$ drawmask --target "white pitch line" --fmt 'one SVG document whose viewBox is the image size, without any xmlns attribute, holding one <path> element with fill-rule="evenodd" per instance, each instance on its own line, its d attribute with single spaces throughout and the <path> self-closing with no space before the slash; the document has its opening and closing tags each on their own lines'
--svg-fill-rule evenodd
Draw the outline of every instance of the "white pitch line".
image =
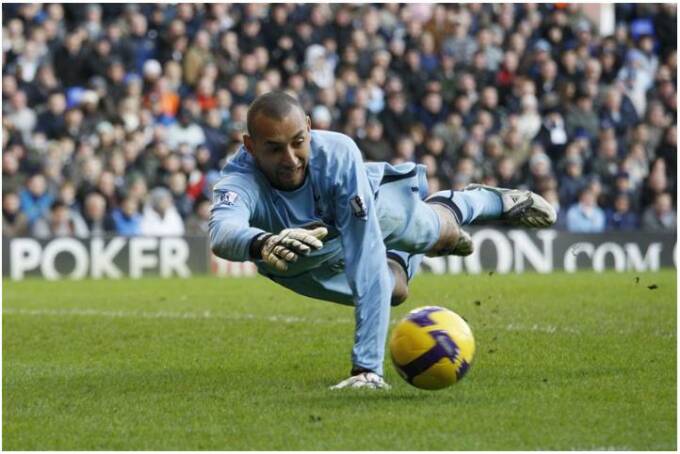
<svg viewBox="0 0 680 454">
<path fill-rule="evenodd" d="M 581 334 L 580 330 L 570 327 L 566 326 L 544 325 L 535 324 L 531 325 L 527 325 L 514 323 L 510 323 L 504 327 L 506 331 L 536 332 L 540 332 L 549 334 L 553 334 L 559 331 L 568 333 L 573 334 Z"/>
<path fill-rule="evenodd" d="M 235 321 L 256 320 L 280 323 L 328 323 L 335 324 L 352 323 L 352 319 L 308 319 L 296 316 L 282 315 L 260 316 L 253 314 L 234 314 L 216 313 L 209 310 L 198 312 L 182 312 L 160 311 L 155 312 L 141 311 L 114 311 L 91 309 L 32 309 L 2 308 L 3 315 L 46 316 L 83 316 L 117 318 L 173 319 L 204 320 L 215 319 Z"/>
<path fill-rule="evenodd" d="M 116 311 L 81 308 L 67 309 L 29 309 L 4 307 L 2 311 L 3 315 L 44 316 L 55 316 L 59 317 L 78 316 L 121 318 L 163 319 L 176 320 L 209 320 L 214 319 L 230 321 L 263 321 L 275 323 L 294 324 L 353 324 L 353 317 L 329 319 L 315 318 L 307 318 L 289 315 L 277 314 L 266 316 L 247 313 L 241 314 L 230 314 L 206 310 L 198 312 L 148 311 Z M 499 331 L 516 332 L 529 332 L 549 334 L 562 333 L 581 335 L 582 331 L 569 326 L 530 324 L 512 322 L 507 324 L 488 328 L 495 328 Z M 675 337 L 675 333 L 668 332 L 661 330 L 656 330 L 650 334 L 658 337 L 669 338 Z M 617 334 L 624 335 L 632 334 L 632 331 L 621 331 Z M 391 319 L 389 325 L 395 325 L 400 319 Z"/>
</svg>

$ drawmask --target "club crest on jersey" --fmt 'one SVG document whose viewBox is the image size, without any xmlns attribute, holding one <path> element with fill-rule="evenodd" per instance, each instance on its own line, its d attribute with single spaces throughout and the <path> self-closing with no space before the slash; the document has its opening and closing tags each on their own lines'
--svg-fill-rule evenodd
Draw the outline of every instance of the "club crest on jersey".
<svg viewBox="0 0 680 454">
<path fill-rule="evenodd" d="M 355 217 L 366 220 L 367 216 L 367 210 L 363 199 L 359 194 L 351 199 L 350 204 Z"/>
<path fill-rule="evenodd" d="M 226 191 L 222 192 L 218 192 L 215 197 L 214 204 L 216 205 L 220 205 L 222 204 L 228 206 L 233 206 L 238 198 L 238 193 L 231 191 Z"/>
</svg>

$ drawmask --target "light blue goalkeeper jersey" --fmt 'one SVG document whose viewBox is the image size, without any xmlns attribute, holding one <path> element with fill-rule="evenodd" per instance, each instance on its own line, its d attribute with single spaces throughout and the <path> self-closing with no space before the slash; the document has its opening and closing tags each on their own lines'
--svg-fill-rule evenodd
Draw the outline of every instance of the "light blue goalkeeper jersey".
<svg viewBox="0 0 680 454">
<path fill-rule="evenodd" d="M 383 360 L 394 280 L 387 266 L 385 244 L 392 248 L 413 253 L 424 252 L 436 241 L 439 231 L 437 216 L 421 201 L 427 190 L 424 168 L 411 163 L 394 166 L 384 163 L 364 163 L 360 151 L 352 139 L 342 134 L 325 131 L 311 131 L 311 151 L 306 179 L 301 187 L 293 191 L 284 191 L 273 188 L 257 168 L 251 155 L 242 147 L 223 169 L 221 180 L 214 186 L 214 199 L 209 226 L 212 250 L 220 257 L 234 261 L 253 260 L 249 255 L 249 246 L 254 237 L 263 232 L 277 233 L 285 228 L 306 227 L 321 223 L 330 231 L 321 249 L 290 264 L 287 271 L 281 272 L 262 261 L 255 261 L 260 273 L 295 292 L 308 296 L 355 306 L 355 343 L 352 353 L 352 364 L 382 373 Z M 401 181 L 399 186 L 386 184 Z M 389 185 L 392 189 L 383 191 Z"/>
</svg>

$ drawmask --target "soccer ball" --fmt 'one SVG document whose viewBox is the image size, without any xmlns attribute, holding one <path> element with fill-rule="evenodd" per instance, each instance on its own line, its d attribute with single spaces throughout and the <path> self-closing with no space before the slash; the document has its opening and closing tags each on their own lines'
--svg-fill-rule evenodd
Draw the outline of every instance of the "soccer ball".
<svg viewBox="0 0 680 454">
<path fill-rule="evenodd" d="M 412 385 L 421 389 L 434 390 L 448 387 L 462 378 L 468 370 L 474 357 L 475 343 L 471 330 L 466 322 L 454 312 L 441 307 L 429 306 L 415 309 L 395 326 L 389 344 L 392 361 L 399 375 Z"/>
</svg>

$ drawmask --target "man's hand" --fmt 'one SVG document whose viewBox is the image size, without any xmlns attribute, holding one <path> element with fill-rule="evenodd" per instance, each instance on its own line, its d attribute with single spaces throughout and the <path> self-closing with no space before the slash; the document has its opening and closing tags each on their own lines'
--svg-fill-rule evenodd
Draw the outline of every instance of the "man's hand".
<svg viewBox="0 0 680 454">
<path fill-rule="evenodd" d="M 280 271 L 285 271 L 288 267 L 288 263 L 292 263 L 296 261 L 300 255 L 308 255 L 312 249 L 317 250 L 323 246 L 322 239 L 329 233 L 325 227 L 318 227 L 312 230 L 309 230 L 301 228 L 285 229 L 278 234 L 272 235 L 265 239 L 262 245 L 261 252 L 262 260 L 273 266 Z"/>
<path fill-rule="evenodd" d="M 392 387 L 384 381 L 382 377 L 372 372 L 363 372 L 353 376 L 329 388 L 332 390 L 347 388 L 385 389 L 389 389 Z"/>
</svg>

